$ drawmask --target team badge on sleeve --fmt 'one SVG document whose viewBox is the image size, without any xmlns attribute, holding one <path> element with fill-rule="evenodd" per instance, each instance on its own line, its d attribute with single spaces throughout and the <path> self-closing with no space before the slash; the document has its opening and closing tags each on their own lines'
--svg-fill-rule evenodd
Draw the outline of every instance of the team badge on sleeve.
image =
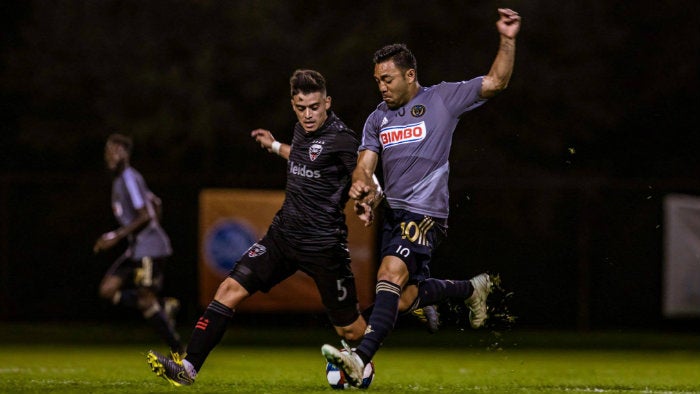
<svg viewBox="0 0 700 394">
<path fill-rule="evenodd" d="M 323 146 L 319 144 L 312 144 L 309 148 L 309 157 L 311 161 L 315 161 L 316 159 L 321 153 L 323 149 Z"/>
<path fill-rule="evenodd" d="M 266 247 L 258 243 L 254 243 L 248 250 L 247 255 L 252 258 L 252 257 L 256 257 L 266 253 Z"/>
</svg>

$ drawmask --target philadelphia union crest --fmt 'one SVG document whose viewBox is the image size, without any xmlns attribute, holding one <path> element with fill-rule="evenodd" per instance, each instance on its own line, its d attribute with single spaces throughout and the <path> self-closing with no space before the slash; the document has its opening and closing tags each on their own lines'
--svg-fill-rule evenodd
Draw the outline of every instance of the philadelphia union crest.
<svg viewBox="0 0 700 394">
<path fill-rule="evenodd" d="M 418 104 L 419 105 L 414 105 L 411 109 L 411 115 L 414 117 L 420 117 L 424 115 L 426 111 L 426 107 L 424 105 Z"/>
<path fill-rule="evenodd" d="M 319 144 L 312 144 L 309 149 L 309 157 L 311 161 L 315 161 L 316 159 L 321 153 L 323 149 L 323 146 Z"/>
</svg>

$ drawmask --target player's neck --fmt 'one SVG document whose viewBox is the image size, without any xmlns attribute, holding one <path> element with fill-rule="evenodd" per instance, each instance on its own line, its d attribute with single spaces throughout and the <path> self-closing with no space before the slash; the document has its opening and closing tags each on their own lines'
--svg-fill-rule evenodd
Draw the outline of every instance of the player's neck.
<svg viewBox="0 0 700 394">
<path fill-rule="evenodd" d="M 122 161 L 115 167 L 114 172 L 115 176 L 118 176 L 122 174 L 129 166 L 129 165 L 128 161 Z"/>
<path fill-rule="evenodd" d="M 417 80 L 415 83 L 416 84 L 411 85 L 410 90 L 409 88 L 410 93 L 410 97 L 409 101 L 416 97 L 420 91 L 421 87 L 421 86 Z"/>
<path fill-rule="evenodd" d="M 413 84 L 412 84 L 408 87 L 408 91 L 405 97 L 405 102 L 401 103 L 400 107 L 402 107 L 406 105 L 416 97 L 420 91 L 421 86 L 420 85 L 417 81 Z"/>
</svg>

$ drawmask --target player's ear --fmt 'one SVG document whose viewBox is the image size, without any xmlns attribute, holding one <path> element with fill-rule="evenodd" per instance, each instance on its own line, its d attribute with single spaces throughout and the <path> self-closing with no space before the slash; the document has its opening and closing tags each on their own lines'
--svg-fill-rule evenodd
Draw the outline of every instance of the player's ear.
<svg viewBox="0 0 700 394">
<path fill-rule="evenodd" d="M 331 106 L 331 102 L 332 102 L 331 96 L 326 96 L 324 106 L 325 104 L 325 110 L 329 110 Z"/>
<path fill-rule="evenodd" d="M 406 71 L 406 78 L 409 83 L 411 83 L 415 81 L 416 77 L 416 70 L 412 68 Z"/>
</svg>

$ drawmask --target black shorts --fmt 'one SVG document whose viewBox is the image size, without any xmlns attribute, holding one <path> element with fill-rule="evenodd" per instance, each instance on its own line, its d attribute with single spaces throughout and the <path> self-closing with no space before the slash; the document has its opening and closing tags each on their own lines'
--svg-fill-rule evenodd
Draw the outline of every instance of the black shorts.
<svg viewBox="0 0 700 394">
<path fill-rule="evenodd" d="M 247 250 L 228 275 L 242 285 L 251 295 L 258 291 L 267 292 L 273 287 L 299 270 L 307 274 L 313 279 L 320 294 L 322 302 L 332 324 L 340 327 L 350 325 L 359 317 L 359 308 L 354 276 L 351 270 L 349 251 L 344 243 L 337 243 L 324 250 L 316 252 L 307 252 L 301 251 L 291 245 L 271 228 L 263 238 Z"/>
<path fill-rule="evenodd" d="M 111 275 L 120 277 L 125 287 L 134 288 L 148 288 L 157 293 L 161 291 L 163 287 L 164 277 L 164 270 L 167 258 L 158 258 L 144 257 L 140 259 L 134 259 L 130 257 L 130 253 L 127 251 L 117 259 L 108 272 L 107 276 Z"/>
<path fill-rule="evenodd" d="M 405 262 L 409 272 L 409 283 L 418 283 L 430 277 L 429 265 L 433 252 L 446 236 L 447 225 L 445 219 L 435 218 L 399 209 L 394 210 L 389 208 L 385 210 L 382 237 L 382 247 L 381 256 L 396 256 Z"/>
</svg>

